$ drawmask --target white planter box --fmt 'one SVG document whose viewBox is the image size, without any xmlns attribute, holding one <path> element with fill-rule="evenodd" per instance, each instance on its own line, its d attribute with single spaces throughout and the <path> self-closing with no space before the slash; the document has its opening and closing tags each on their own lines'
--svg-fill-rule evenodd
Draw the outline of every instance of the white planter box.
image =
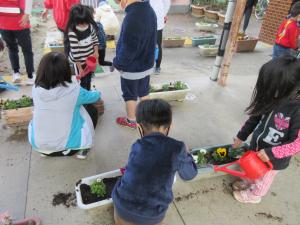
<svg viewBox="0 0 300 225">
<path fill-rule="evenodd" d="M 187 89 L 182 90 L 178 90 L 161 92 L 150 93 L 149 95 L 151 99 L 162 99 L 166 101 L 184 101 L 187 94 L 191 89 L 187 83 L 184 84 L 187 86 Z M 161 83 L 163 84 L 152 84 L 150 85 L 156 89 L 161 89 L 162 87 L 165 83 Z"/>
<path fill-rule="evenodd" d="M 121 176 L 123 176 L 119 168 L 118 170 L 116 170 L 108 172 L 93 176 L 84 178 L 81 179 L 81 182 L 76 184 L 75 188 L 77 203 L 78 207 L 85 210 L 92 209 L 98 207 L 107 205 L 112 204 L 112 198 L 89 204 L 84 204 L 82 200 L 82 197 L 80 189 L 80 184 L 85 184 L 90 185 L 95 181 L 98 179 L 111 178 Z"/>
<path fill-rule="evenodd" d="M 200 31 L 212 32 L 216 32 L 216 30 L 217 30 L 219 26 L 217 24 L 205 23 L 200 23 L 196 22 L 195 25 L 199 30 Z"/>
<path fill-rule="evenodd" d="M 218 53 L 219 46 L 216 46 L 216 45 L 212 47 L 208 48 L 207 47 L 203 45 L 200 45 L 198 46 L 200 55 L 207 57 L 215 57 Z"/>
</svg>

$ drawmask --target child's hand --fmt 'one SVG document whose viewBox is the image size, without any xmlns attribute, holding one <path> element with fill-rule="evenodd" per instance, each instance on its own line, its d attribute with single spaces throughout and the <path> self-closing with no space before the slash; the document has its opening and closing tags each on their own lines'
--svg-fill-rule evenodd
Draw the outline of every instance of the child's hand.
<svg viewBox="0 0 300 225">
<path fill-rule="evenodd" d="M 258 155 L 258 156 L 263 162 L 267 162 L 271 160 L 270 159 L 266 153 L 264 149 L 262 150 L 260 150 L 257 155 Z"/>
<path fill-rule="evenodd" d="M 234 137 L 234 142 L 232 146 L 233 149 L 239 148 L 243 143 L 243 141 L 236 137 L 235 139 Z"/>
</svg>

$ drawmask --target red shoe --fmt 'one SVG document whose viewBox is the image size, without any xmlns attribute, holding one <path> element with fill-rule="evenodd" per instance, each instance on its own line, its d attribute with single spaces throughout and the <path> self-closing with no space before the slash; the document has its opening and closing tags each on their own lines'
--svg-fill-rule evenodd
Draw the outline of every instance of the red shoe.
<svg viewBox="0 0 300 225">
<path fill-rule="evenodd" d="M 122 126 L 127 127 L 132 129 L 136 129 L 137 127 L 137 123 L 135 122 L 129 122 L 126 117 L 119 117 L 116 119 L 116 123 Z"/>
</svg>

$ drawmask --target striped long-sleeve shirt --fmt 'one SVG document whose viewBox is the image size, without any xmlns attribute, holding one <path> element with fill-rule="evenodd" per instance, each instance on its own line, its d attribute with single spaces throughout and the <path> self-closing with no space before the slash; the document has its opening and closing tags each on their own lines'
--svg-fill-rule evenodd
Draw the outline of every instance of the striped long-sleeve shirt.
<svg viewBox="0 0 300 225">
<path fill-rule="evenodd" d="M 85 5 L 90 6 L 94 8 L 97 8 L 99 3 L 99 0 L 82 0 L 80 1 L 82 5 Z"/>
<path fill-rule="evenodd" d="M 98 45 L 99 45 L 98 38 L 95 30 L 91 24 L 88 29 L 84 31 L 77 31 L 76 33 L 73 31 L 69 31 L 68 35 L 70 46 L 69 60 L 74 63 L 79 62 L 83 65 L 84 65 L 87 57 L 93 54 L 94 54 L 94 47 Z"/>
</svg>

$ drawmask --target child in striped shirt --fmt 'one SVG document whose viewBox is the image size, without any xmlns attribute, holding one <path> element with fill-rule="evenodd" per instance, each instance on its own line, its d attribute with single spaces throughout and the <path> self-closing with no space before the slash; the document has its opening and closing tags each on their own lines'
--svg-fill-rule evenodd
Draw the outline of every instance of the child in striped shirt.
<svg viewBox="0 0 300 225">
<path fill-rule="evenodd" d="M 69 50 L 68 48 L 69 59 L 74 65 L 76 75 L 82 73 L 86 66 L 86 60 L 88 56 L 94 55 L 98 60 L 99 56 L 98 52 L 99 48 L 99 44 L 97 34 L 97 25 L 93 19 L 93 16 L 89 7 L 78 4 L 72 7 L 70 14 L 69 20 L 67 26 L 66 33 L 69 43 Z M 81 78 L 81 86 L 89 91 L 91 88 L 91 81 L 92 73 L 88 73 L 85 77 Z"/>
</svg>

